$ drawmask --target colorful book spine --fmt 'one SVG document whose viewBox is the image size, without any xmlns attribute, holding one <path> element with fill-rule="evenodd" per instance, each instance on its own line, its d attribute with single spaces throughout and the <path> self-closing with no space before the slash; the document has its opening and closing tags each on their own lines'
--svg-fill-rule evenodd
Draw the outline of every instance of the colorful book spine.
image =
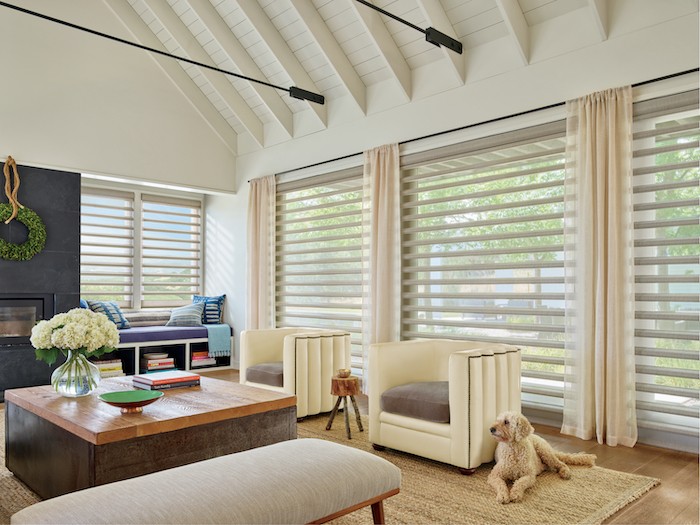
<svg viewBox="0 0 700 525">
<path fill-rule="evenodd" d="M 194 358 L 193 357 L 191 366 L 194 367 L 198 367 L 214 365 L 216 364 L 216 359 L 214 358 Z"/>
<path fill-rule="evenodd" d="M 184 387 L 199 386 L 200 384 L 200 380 L 184 381 L 179 381 L 162 384 L 150 384 L 144 383 L 134 380 L 132 385 L 136 388 L 147 390 L 167 390 L 167 389 Z"/>
</svg>

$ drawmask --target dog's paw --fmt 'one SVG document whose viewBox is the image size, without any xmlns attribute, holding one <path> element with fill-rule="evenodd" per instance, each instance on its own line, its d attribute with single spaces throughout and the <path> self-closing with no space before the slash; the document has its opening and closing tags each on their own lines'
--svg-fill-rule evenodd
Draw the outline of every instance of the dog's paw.
<svg viewBox="0 0 700 525">
<path fill-rule="evenodd" d="M 506 492 L 502 492 L 504 493 L 498 493 L 496 497 L 497 502 L 502 504 L 506 504 L 510 502 L 510 497 L 508 493 Z"/>
<path fill-rule="evenodd" d="M 560 478 L 567 480 L 571 478 L 571 469 L 567 466 L 563 466 L 565 467 L 560 468 L 558 472 Z"/>
<path fill-rule="evenodd" d="M 519 492 L 520 491 L 513 492 L 515 491 L 511 491 L 510 497 L 510 501 L 513 502 L 519 502 L 523 500 L 524 494 Z"/>
</svg>

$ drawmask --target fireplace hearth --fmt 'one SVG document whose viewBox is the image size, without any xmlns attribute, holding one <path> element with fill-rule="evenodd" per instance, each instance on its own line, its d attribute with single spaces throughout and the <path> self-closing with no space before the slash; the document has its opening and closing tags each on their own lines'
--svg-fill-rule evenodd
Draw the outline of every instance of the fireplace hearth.
<svg viewBox="0 0 700 525">
<path fill-rule="evenodd" d="M 12 293 L 10 294 L 0 294 L 0 347 L 29 344 L 32 327 L 40 320 L 50 319 L 54 314 L 54 294 L 32 294 Z"/>
</svg>

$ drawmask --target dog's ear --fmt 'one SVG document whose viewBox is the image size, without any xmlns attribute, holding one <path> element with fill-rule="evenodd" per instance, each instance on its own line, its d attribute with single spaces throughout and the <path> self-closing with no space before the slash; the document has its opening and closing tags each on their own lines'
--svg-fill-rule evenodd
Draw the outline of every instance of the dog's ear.
<svg viewBox="0 0 700 525">
<path fill-rule="evenodd" d="M 534 429 L 528 420 L 522 415 L 518 414 L 515 418 L 512 419 L 512 423 L 515 427 L 514 431 L 514 435 L 515 441 L 519 441 L 526 438 L 535 431 Z"/>
</svg>

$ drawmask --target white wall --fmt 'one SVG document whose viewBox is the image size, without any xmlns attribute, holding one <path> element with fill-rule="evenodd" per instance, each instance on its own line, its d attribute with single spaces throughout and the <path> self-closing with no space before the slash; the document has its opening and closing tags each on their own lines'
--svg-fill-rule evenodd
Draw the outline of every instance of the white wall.
<svg viewBox="0 0 700 525">
<path fill-rule="evenodd" d="M 226 294 L 225 311 L 225 322 L 234 327 L 235 346 L 232 364 L 238 369 L 240 332 L 245 328 L 246 268 L 246 220 L 248 193 L 247 182 L 236 195 L 208 195 L 205 200 L 206 213 L 205 222 L 205 295 L 215 295 Z"/>
<path fill-rule="evenodd" d="M 0 64 L 2 68 L 0 87 L 0 159 L 12 155 L 20 164 L 107 175 L 115 175 L 122 179 L 141 180 L 194 187 L 204 191 L 232 192 L 235 185 L 235 156 L 204 121 L 191 104 L 156 65 L 148 53 L 24 14 L 0 6 Z M 52 0 L 26 0 L 20 6 L 127 39 L 134 40 L 103 2 L 92 0 L 74 0 L 59 3 Z"/>
</svg>

